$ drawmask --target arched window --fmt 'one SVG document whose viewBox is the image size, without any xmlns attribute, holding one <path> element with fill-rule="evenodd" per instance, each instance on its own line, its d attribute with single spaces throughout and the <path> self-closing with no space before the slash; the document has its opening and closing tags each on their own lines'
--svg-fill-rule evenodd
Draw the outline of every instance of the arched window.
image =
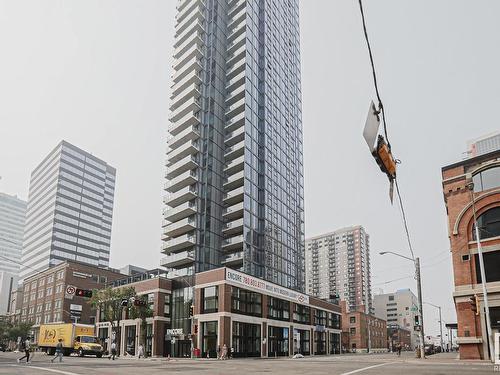
<svg viewBox="0 0 500 375">
<path fill-rule="evenodd" d="M 498 187 L 500 187 L 500 166 L 496 166 L 491 168 L 483 170 L 473 176 L 474 190 L 476 192 L 478 192 Z"/>
<path fill-rule="evenodd" d="M 500 236 L 500 207 L 496 207 L 487 211 L 480 215 L 477 219 L 480 239 L 483 239 Z M 472 236 L 475 241 L 476 239 L 475 226 L 473 226 L 472 231 L 473 231 Z"/>
</svg>

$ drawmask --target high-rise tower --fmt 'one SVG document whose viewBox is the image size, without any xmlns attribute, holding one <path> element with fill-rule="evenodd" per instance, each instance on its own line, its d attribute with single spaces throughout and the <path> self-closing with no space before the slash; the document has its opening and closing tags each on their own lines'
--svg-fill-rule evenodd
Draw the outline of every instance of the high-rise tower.
<svg viewBox="0 0 500 375">
<path fill-rule="evenodd" d="M 304 289 L 304 215 L 300 61 L 298 0 L 182 0 L 178 2 L 175 32 L 174 68 L 167 159 L 164 236 L 162 265 L 175 270 L 174 274 L 187 275 L 221 266 L 232 267 L 287 287 L 299 290 Z"/>
<path fill-rule="evenodd" d="M 62 140 L 35 169 L 31 175 L 27 213 L 23 244 L 22 256 L 21 279 L 68 259 L 103 267 L 108 267 L 109 259 L 115 179 L 115 169 L 96 157 Z"/>
</svg>

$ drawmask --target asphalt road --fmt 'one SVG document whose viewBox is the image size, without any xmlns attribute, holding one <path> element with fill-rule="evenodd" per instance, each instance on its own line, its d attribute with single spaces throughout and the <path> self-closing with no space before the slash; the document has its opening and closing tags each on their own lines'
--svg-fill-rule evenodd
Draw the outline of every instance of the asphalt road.
<svg viewBox="0 0 500 375">
<path fill-rule="evenodd" d="M 419 374 L 446 375 L 471 374 L 494 374 L 494 368 L 492 364 L 484 362 L 461 362 L 456 359 L 456 354 L 443 354 L 430 357 L 424 361 L 418 360 L 408 353 L 399 358 L 392 354 L 354 355 L 310 357 L 301 359 L 235 359 L 223 361 L 201 359 L 197 360 L 182 359 L 169 361 L 157 359 L 138 360 L 133 358 L 123 358 L 112 361 L 106 358 L 99 359 L 95 358 L 64 357 L 63 363 L 50 363 L 51 358 L 42 353 L 36 353 L 32 363 L 28 364 L 23 363 L 17 364 L 16 359 L 22 356 L 18 353 L 0 353 L 0 375 L 48 375 L 52 374 L 73 375 L 152 375 L 174 373 L 184 374 L 213 375 L 223 374 L 240 375 L 244 374 L 311 375 L 321 374 L 342 375 L 360 374 L 365 375 L 381 374 L 396 375 Z"/>
</svg>

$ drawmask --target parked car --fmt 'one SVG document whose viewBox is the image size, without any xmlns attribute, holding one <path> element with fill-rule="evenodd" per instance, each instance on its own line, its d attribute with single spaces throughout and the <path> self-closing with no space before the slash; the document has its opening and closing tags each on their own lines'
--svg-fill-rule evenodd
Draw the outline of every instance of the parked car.
<svg viewBox="0 0 500 375">
<path fill-rule="evenodd" d="M 5 352 L 7 349 L 7 345 L 3 343 L 0 343 L 0 351 Z"/>
<path fill-rule="evenodd" d="M 424 349 L 425 351 L 425 355 L 431 355 L 436 353 L 435 348 L 433 344 L 428 344 L 430 345 L 425 345 Z"/>
</svg>

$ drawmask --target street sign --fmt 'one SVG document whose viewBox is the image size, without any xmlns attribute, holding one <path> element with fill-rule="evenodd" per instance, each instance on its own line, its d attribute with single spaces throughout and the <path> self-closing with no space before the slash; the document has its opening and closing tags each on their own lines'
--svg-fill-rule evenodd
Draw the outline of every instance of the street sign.
<svg viewBox="0 0 500 375">
<path fill-rule="evenodd" d="M 82 305 L 74 304 L 70 304 L 70 311 L 76 311 L 81 312 L 82 310 Z"/>
<path fill-rule="evenodd" d="M 419 325 L 415 325 L 414 327 L 414 331 L 421 331 L 421 326 Z"/>
<path fill-rule="evenodd" d="M 363 132 L 363 136 L 369 148 L 372 153 L 376 150 L 376 141 L 380 124 L 380 119 L 378 115 L 378 112 L 373 101 L 371 101 L 365 125 Z"/>
<path fill-rule="evenodd" d="M 66 287 L 65 294 L 65 298 L 68 299 L 73 299 L 74 296 L 76 292 L 76 287 L 71 285 L 69 285 Z"/>
</svg>

